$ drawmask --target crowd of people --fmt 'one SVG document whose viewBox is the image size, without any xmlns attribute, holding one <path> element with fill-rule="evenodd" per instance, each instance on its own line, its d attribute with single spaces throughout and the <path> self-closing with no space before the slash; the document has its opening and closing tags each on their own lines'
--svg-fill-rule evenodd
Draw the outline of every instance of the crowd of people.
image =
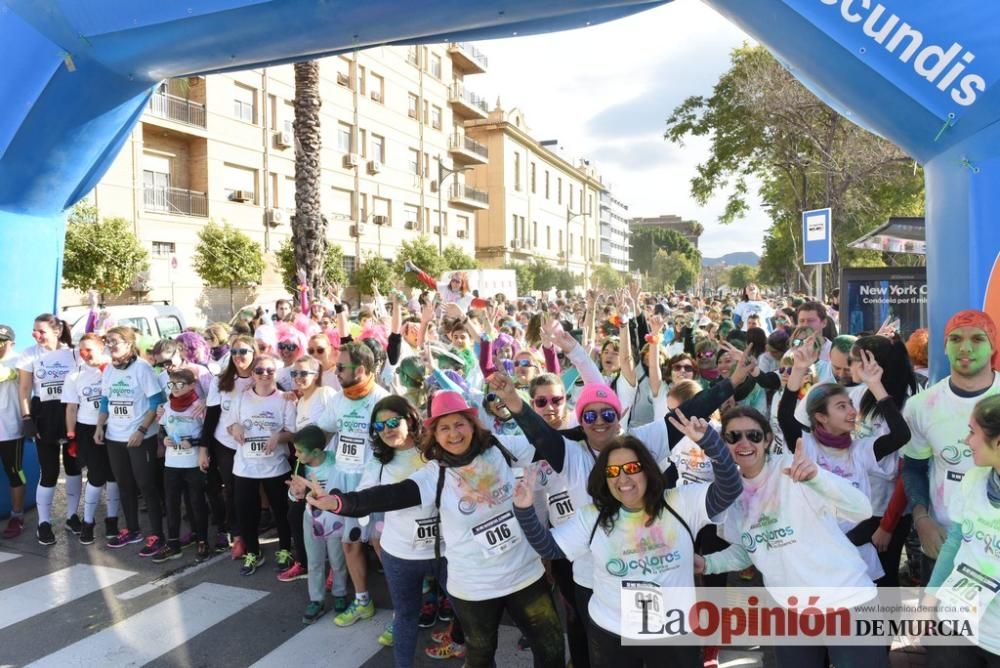
<svg viewBox="0 0 1000 668">
<path fill-rule="evenodd" d="M 927 597 L 949 599 L 959 570 L 996 581 L 1000 560 L 994 540 L 1000 521 L 1000 347 L 994 322 L 982 311 L 960 311 L 944 327 L 950 375 L 928 387 L 928 332 L 837 332 L 835 294 L 825 303 L 797 296 L 766 296 L 754 285 L 727 297 L 643 293 L 637 284 L 616 292 L 479 298 L 460 271 L 443 284 L 410 266 L 427 290 L 378 295 L 354 312 L 336 289 L 277 301 L 272 315 L 261 310 L 141 349 L 134 330 L 91 314 L 87 334 L 74 343 L 67 323 L 48 313 L 34 320 L 32 346 L 16 350 L 14 329 L 0 325 L 0 450 L 14 508 L 2 538 L 14 539 L 25 529 L 24 443 L 34 442 L 40 467 L 34 533 L 40 545 L 55 545 L 59 527 L 85 546 L 96 542 L 101 515 L 106 546 L 161 563 L 182 558 L 190 545 L 197 560 L 227 551 L 248 578 L 273 558 L 280 582 L 305 581 L 303 623 L 312 624 L 332 607 L 335 626 L 345 627 L 375 616 L 367 572 L 377 558 L 390 591 L 395 618 L 379 638 L 403 668 L 415 662 L 419 629 L 445 622 L 425 651 L 430 658 L 462 657 L 470 668 L 492 666 L 504 612 L 517 626 L 536 666 L 717 666 L 719 647 L 631 644 L 623 640 L 621 589 L 637 577 L 663 587 L 759 583 L 766 587 L 845 588 L 844 606 L 860 606 L 902 580 L 927 586 Z M 888 666 L 888 648 L 827 645 L 775 647 L 781 668 Z M 981 621 L 979 643 L 928 648 L 929 666 L 1000 666 L 1000 603 L 991 601 Z M 754 543 L 757 529 L 774 523 L 791 538 Z M 65 521 L 52 515 L 60 467 L 66 500 Z M 267 555 L 259 535 L 274 527 L 278 549 Z"/>
</svg>

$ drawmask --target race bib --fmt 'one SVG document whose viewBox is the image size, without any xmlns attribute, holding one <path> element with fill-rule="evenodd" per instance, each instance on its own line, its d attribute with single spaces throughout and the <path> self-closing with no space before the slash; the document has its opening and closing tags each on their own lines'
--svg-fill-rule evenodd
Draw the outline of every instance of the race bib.
<svg viewBox="0 0 1000 668">
<path fill-rule="evenodd" d="M 129 401 L 109 401 L 109 414 L 112 419 L 120 421 L 132 421 L 135 412 L 133 402 Z"/>
<path fill-rule="evenodd" d="M 472 528 L 473 537 L 487 557 L 495 557 L 511 549 L 519 543 L 521 538 L 520 530 L 512 510 L 496 516 L 485 522 Z"/>
<path fill-rule="evenodd" d="M 414 549 L 421 550 L 433 547 L 436 539 L 439 534 L 439 517 L 431 517 L 433 518 L 416 519 L 414 526 L 414 533 L 412 543 Z"/>
<path fill-rule="evenodd" d="M 264 458 L 271 455 L 267 452 L 267 438 L 253 438 L 251 439 L 246 439 L 243 446 L 244 457 L 251 459 Z"/>
<path fill-rule="evenodd" d="M 342 434 L 339 438 L 336 458 L 338 464 L 353 467 L 358 467 L 362 466 L 364 459 L 364 449 L 366 446 L 366 439 L 348 436 Z"/>
<path fill-rule="evenodd" d="M 621 585 L 621 595 L 622 627 L 634 633 L 641 629 L 663 629 L 665 608 L 662 591 L 656 583 L 641 581 L 622 580 Z"/>
<path fill-rule="evenodd" d="M 977 633 L 978 625 L 987 608 L 1000 590 L 1000 581 L 987 575 L 963 562 L 956 562 L 955 567 L 939 588 L 935 595 L 943 605 L 951 606 L 955 611 L 944 613 L 943 618 L 957 619 L 969 622 L 973 632 Z"/>
<path fill-rule="evenodd" d="M 567 490 L 553 494 L 549 494 L 547 498 L 549 513 L 549 520 L 554 527 L 558 526 L 571 518 L 576 512 Z"/>
<path fill-rule="evenodd" d="M 41 401 L 59 400 L 62 394 L 63 384 L 62 380 L 57 381 L 42 382 L 41 386 L 42 391 L 40 396 Z"/>
</svg>

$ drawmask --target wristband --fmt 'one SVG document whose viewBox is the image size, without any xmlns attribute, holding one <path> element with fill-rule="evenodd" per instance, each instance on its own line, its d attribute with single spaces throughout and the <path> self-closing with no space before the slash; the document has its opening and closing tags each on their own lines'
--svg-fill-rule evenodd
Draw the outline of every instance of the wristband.
<svg viewBox="0 0 1000 668">
<path fill-rule="evenodd" d="M 144 426 L 140 425 L 137 429 L 141 434 L 146 435 L 148 430 L 148 428 Z"/>
<path fill-rule="evenodd" d="M 344 308 L 343 304 L 337 304 L 335 305 L 334 306 L 334 310 L 336 314 L 340 314 L 344 312 Z"/>
</svg>

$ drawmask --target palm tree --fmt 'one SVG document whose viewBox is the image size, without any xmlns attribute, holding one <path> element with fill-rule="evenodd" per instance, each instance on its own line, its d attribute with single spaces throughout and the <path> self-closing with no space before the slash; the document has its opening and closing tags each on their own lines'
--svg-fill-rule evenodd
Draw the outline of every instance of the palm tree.
<svg viewBox="0 0 1000 668">
<path fill-rule="evenodd" d="M 295 86 L 294 113 L 295 165 L 295 214 L 291 220 L 292 236 L 296 268 L 305 272 L 307 283 L 316 295 L 323 294 L 324 261 L 326 254 L 326 220 L 321 211 L 321 187 L 320 70 L 318 61 L 308 61 L 294 64 Z"/>
</svg>

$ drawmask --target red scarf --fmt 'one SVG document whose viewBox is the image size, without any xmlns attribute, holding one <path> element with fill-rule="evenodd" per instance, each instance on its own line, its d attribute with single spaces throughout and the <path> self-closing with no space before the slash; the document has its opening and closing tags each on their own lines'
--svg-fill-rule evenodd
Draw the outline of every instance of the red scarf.
<svg viewBox="0 0 1000 668">
<path fill-rule="evenodd" d="M 343 393 L 345 397 L 351 400 L 359 400 L 364 398 L 372 391 L 376 384 L 374 375 L 369 375 L 368 380 L 364 382 L 360 382 L 348 387 L 343 387 Z"/>
<path fill-rule="evenodd" d="M 193 388 L 185 394 L 178 397 L 171 394 L 169 399 L 171 409 L 175 412 L 179 413 L 183 412 L 196 402 L 198 398 L 194 389 Z"/>
<path fill-rule="evenodd" d="M 839 435 L 833 435 L 818 425 L 813 428 L 813 434 L 816 440 L 823 445 L 829 447 L 836 449 L 844 450 L 850 447 L 853 441 L 851 433 L 847 433 Z"/>
</svg>

